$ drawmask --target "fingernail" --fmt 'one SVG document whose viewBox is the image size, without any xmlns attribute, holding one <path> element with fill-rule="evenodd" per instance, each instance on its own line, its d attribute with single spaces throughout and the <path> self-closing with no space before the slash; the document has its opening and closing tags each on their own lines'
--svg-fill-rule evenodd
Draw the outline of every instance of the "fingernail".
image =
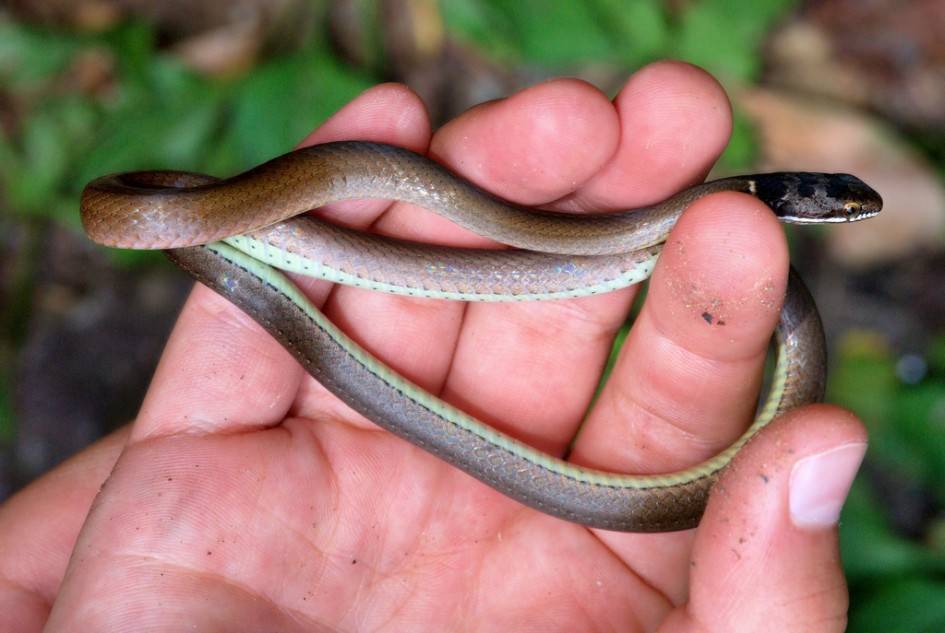
<svg viewBox="0 0 945 633">
<path fill-rule="evenodd" d="M 860 442 L 843 445 L 802 459 L 795 463 L 790 476 L 789 493 L 789 504 L 791 519 L 794 525 L 801 528 L 824 528 L 836 525 L 844 502 L 866 451 L 866 443 Z"/>
</svg>

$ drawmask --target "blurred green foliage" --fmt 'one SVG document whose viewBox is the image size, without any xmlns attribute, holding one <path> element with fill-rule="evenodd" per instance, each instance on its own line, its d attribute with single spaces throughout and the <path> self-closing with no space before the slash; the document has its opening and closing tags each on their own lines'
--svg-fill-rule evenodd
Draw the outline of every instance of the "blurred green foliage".
<svg viewBox="0 0 945 633">
<path fill-rule="evenodd" d="M 702 66 L 724 81 L 750 82 L 758 72 L 760 61 L 758 50 L 763 38 L 777 19 L 798 3 L 794 0 L 767 0 L 746 5 L 735 0 L 705 0 L 696 3 L 678 15 L 670 14 L 660 0 L 596 0 L 585 2 L 534 0 L 440 0 L 444 16 L 454 35 L 471 43 L 507 64 L 535 64 L 565 72 L 579 68 L 582 64 L 607 63 L 633 68 L 661 58 L 678 58 Z M 750 165 L 755 157 L 752 130 L 743 116 L 736 109 L 733 136 L 720 162 L 721 168 L 734 170 Z"/>
<path fill-rule="evenodd" d="M 902 372 L 903 359 L 896 360 L 880 335 L 866 332 L 849 332 L 841 342 L 837 363 L 830 377 L 828 400 L 854 410 L 867 424 L 871 438 L 866 473 L 859 477 L 844 508 L 841 536 L 842 553 L 851 593 L 851 631 L 938 632 L 945 630 L 945 531 L 945 518 L 940 515 L 921 527 L 919 539 L 906 538 L 891 526 L 887 500 L 882 499 L 883 487 L 869 485 L 879 476 L 895 484 L 894 494 L 928 496 L 931 506 L 945 507 L 945 387 L 945 337 L 936 341 L 923 359 L 911 359 L 920 364 L 917 372 Z"/>
<path fill-rule="evenodd" d="M 197 75 L 158 49 L 151 27 L 133 22 L 94 36 L 50 31 L 0 20 L 0 86 L 22 106 L 15 129 L 0 136 L 0 205 L 24 223 L 52 220 L 75 226 L 78 195 L 83 184 L 94 176 L 118 170 L 168 168 L 227 174 L 287 151 L 318 123 L 381 76 L 344 65 L 315 37 L 305 49 L 268 59 L 243 76 L 220 79 Z M 798 3 L 794 0 L 766 0 L 747 4 L 730 0 L 701 0 L 673 14 L 658 0 L 440 0 L 441 11 L 451 36 L 495 61 L 510 65 L 543 67 L 550 72 L 572 73 L 587 65 L 606 64 L 631 69 L 658 58 L 676 57 L 701 65 L 726 81 L 751 83 L 759 69 L 758 47 L 773 24 Z M 905 382 L 896 374 L 896 361 L 879 335 L 851 334 L 843 341 L 830 384 L 830 400 L 853 409 L 869 424 L 871 436 L 870 468 L 886 472 L 945 506 L 945 338 L 927 355 L 927 371 L 917 381 Z M 924 527 L 920 538 L 906 538 L 891 525 L 885 503 L 869 477 L 859 477 L 845 510 L 841 532 L 844 561 L 852 591 L 850 631 L 893 633 L 945 631 L 945 525 L 941 517 Z M 99 54 L 115 62 L 115 83 L 87 93 L 62 88 L 62 81 L 80 57 Z M 751 127 L 736 113 L 734 137 L 722 161 L 726 169 L 749 167 L 756 153 Z M 13 433 L 8 391 L 0 386 L 0 438 Z M 363 3 L 365 21 L 380 20 L 374 3 Z M 380 51 L 378 23 L 363 29 Z M 369 56 L 378 67 L 384 53 Z"/>
<path fill-rule="evenodd" d="M 440 4 L 446 20 L 454 33 L 512 64 L 527 62 L 558 68 L 574 67 L 587 62 L 615 62 L 631 67 L 665 57 L 677 57 L 698 64 L 727 79 L 750 80 L 758 70 L 757 47 L 775 20 L 797 4 L 794 0 L 768 0 L 747 6 L 736 0 L 706 0 L 694 3 L 676 16 L 668 12 L 664 3 L 657 0 L 596 0 L 585 2 L 534 0 L 442 0 Z"/>
<path fill-rule="evenodd" d="M 83 183 L 96 176 L 118 170 L 164 168 L 230 173 L 287 151 L 317 124 L 375 81 L 341 65 L 327 50 L 317 45 L 261 64 L 251 74 L 231 79 L 214 79 L 194 74 L 173 58 L 157 51 L 152 30 L 144 24 L 127 24 L 95 37 L 37 30 L 20 24 L 0 22 L 0 82 L 31 106 L 14 137 L 0 139 L 0 177 L 7 207 L 18 214 L 47 216 L 66 223 L 77 223 L 76 202 Z M 104 50 L 117 62 L 118 82 L 103 95 L 94 96 L 50 89 L 50 85 L 70 69 L 77 56 Z"/>
<path fill-rule="evenodd" d="M 0 180 L 8 208 L 20 214 L 39 215 L 75 223 L 75 200 L 83 184 L 98 174 L 137 168 L 170 168 L 229 173 L 290 149 L 305 133 L 359 92 L 380 79 L 345 66 L 314 37 L 307 49 L 269 59 L 244 76 L 219 80 L 195 74 L 157 49 L 153 32 L 146 24 L 130 23 L 96 36 L 39 30 L 14 22 L 0 22 L 0 83 L 31 106 L 13 137 L 0 137 Z M 574 2 L 539 0 L 442 0 L 443 15 L 454 36 L 509 64 L 539 64 L 551 70 L 578 70 L 582 64 L 607 62 L 631 68 L 662 57 L 679 57 L 700 64 L 721 77 L 749 82 L 758 69 L 757 46 L 773 21 L 794 4 L 789 0 L 757 2 L 751 11 L 735 10 L 739 5 L 731 0 L 707 0 L 674 17 L 656 0 Z M 104 94 L 90 95 L 56 89 L 54 85 L 72 67 L 78 57 L 103 52 L 117 63 L 118 83 Z M 738 117 L 735 136 L 723 160 L 734 167 L 749 165 L 754 148 L 749 127 Z"/>
</svg>

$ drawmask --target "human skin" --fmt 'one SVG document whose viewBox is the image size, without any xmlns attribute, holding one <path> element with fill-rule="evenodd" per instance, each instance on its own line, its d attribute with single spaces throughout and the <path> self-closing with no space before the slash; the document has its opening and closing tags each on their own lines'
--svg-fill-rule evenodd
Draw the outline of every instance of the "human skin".
<svg viewBox="0 0 945 633">
<path fill-rule="evenodd" d="M 0 630 L 39 631 L 277 630 L 660 631 L 843 631 L 848 599 L 837 548 L 836 516 L 867 441 L 861 424 L 846 411 L 821 404 L 779 418 L 743 451 L 717 484 L 699 529 L 653 536 L 589 530 L 527 509 L 358 416 L 318 385 L 262 329 L 226 301 L 198 284 L 178 320 L 137 420 L 24 489 L 0 508 Z M 737 437 L 753 414 L 763 361 L 785 287 L 788 257 L 782 230 L 768 209 L 750 196 L 726 192 L 701 199 L 687 211 L 671 234 L 651 282 L 649 295 L 608 382 L 570 448 L 572 461 L 618 472 L 656 473 L 685 468 L 721 450 Z M 576 211 L 628 208 L 654 202 L 703 179 L 727 142 L 731 121 L 727 97 L 712 77 L 685 63 L 660 62 L 639 70 L 612 101 L 587 83 L 567 79 L 550 81 L 473 109 L 432 133 L 424 108 L 414 93 L 399 85 L 379 85 L 356 98 L 304 140 L 303 145 L 343 139 L 374 140 L 425 152 L 478 185 L 514 202 Z M 564 455 L 583 420 L 614 338 L 635 295 L 634 288 L 584 299 L 540 303 L 485 305 L 406 298 L 299 279 L 308 296 L 354 339 L 411 380 L 490 424 L 552 454 Z M 380 200 L 334 204 L 319 213 L 343 224 L 416 240 L 466 246 L 490 243 L 420 209 Z M 710 325 L 701 316 L 709 308 L 726 323 Z"/>
</svg>

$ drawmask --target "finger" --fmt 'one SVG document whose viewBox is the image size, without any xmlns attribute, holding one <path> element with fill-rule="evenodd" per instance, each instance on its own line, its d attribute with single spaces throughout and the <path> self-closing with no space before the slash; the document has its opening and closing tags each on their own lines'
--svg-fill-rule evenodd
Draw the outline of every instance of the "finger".
<svg viewBox="0 0 945 633">
<path fill-rule="evenodd" d="M 842 505 L 867 447 L 865 429 L 852 414 L 830 406 L 816 406 L 789 413 L 751 442 L 726 471 L 714 489 L 692 551 L 690 602 L 673 613 L 661 631 L 668 633 L 675 631 L 845 631 L 848 595 L 841 566 L 836 527 Z"/>
<path fill-rule="evenodd" d="M 542 303 L 469 306 L 445 393 L 459 406 L 540 449 L 560 455 L 587 405 L 608 347 L 633 295 L 625 291 L 587 300 Z M 620 120 L 612 104 L 599 90 L 581 82 L 563 81 L 540 85 L 504 101 L 487 104 L 454 121 L 434 138 L 433 148 L 447 163 L 472 167 L 472 180 L 501 196 L 529 205 L 545 204 L 573 193 L 606 167 L 618 150 Z"/>
<path fill-rule="evenodd" d="M 426 152 L 430 137 L 430 123 L 425 107 L 416 94 L 401 84 L 388 83 L 373 87 L 351 102 L 317 128 L 300 143 L 301 147 L 341 140 L 363 140 L 387 143 L 412 150 L 421 154 Z M 357 228 L 367 228 L 391 205 L 387 200 L 354 200 L 325 206 L 318 211 L 319 215 L 333 222 Z"/>
<path fill-rule="evenodd" d="M 106 479 L 125 444 L 129 428 L 122 428 L 99 441 L 55 468 L 6 501 L 0 508 L 0 621 L 0 631 L 41 631 L 57 592 L 79 532 L 94 498 Z"/>
<path fill-rule="evenodd" d="M 433 153 L 453 170 L 504 197 L 528 204 L 553 200 L 591 176 L 613 152 L 617 121 L 611 104 L 597 89 L 576 80 L 557 80 L 534 86 L 506 99 L 479 106 L 438 131 L 432 143 Z M 463 304 L 396 297 L 340 287 L 327 308 L 331 317 L 375 353 L 424 387 L 438 393 L 452 362 L 455 343 L 463 317 Z M 486 243 L 482 238 L 470 234 L 424 210 L 397 204 L 375 226 L 379 231 L 426 241 L 469 245 Z M 518 174 L 510 180 L 501 179 L 508 174 Z M 480 411 L 475 407 L 467 407 L 473 413 Z M 466 402 L 453 400 L 465 408 Z"/>
<path fill-rule="evenodd" d="M 449 382 L 448 391 L 460 404 L 544 450 L 561 455 L 575 433 L 597 385 L 615 332 L 624 319 L 633 292 L 624 291 L 581 300 L 495 306 L 470 305 Z M 517 151 L 539 151 L 549 165 L 560 165 L 576 147 L 599 148 L 600 155 L 583 155 L 576 163 L 591 172 L 585 179 L 558 177 L 554 182 L 566 182 L 575 192 L 568 203 L 596 195 L 600 174 L 610 173 L 614 165 L 626 165 L 655 142 L 673 144 L 681 141 L 663 136 L 660 125 L 675 126 L 674 120 L 661 122 L 652 114 L 648 127 L 631 136 L 622 132 L 646 106 L 642 100 L 635 106 L 624 94 L 628 89 L 638 95 L 689 92 L 700 95 L 710 91 L 672 86 L 679 82 L 716 84 L 705 73 L 678 73 L 674 64 L 656 64 L 631 77 L 625 89 L 611 106 L 610 123 L 604 128 L 605 110 L 602 104 L 592 111 L 586 105 L 580 116 L 596 123 L 582 132 L 583 140 L 571 141 L 556 151 L 547 151 L 577 115 L 565 113 L 542 144 L 537 141 L 542 135 L 533 133 L 530 147 Z M 515 138 L 501 125 L 502 119 L 483 118 L 458 122 L 450 134 L 459 139 L 478 139 L 480 129 L 497 129 L 496 138 Z M 636 172 L 624 172 L 623 206 L 632 206 L 644 200 L 633 195 L 631 184 L 637 181 Z M 699 165 L 713 161 L 721 147 L 707 146 L 697 150 L 706 153 Z M 523 103 L 515 120 L 532 121 L 539 118 Z M 710 100 L 702 100 L 710 119 L 725 108 Z M 497 166 L 498 174 L 514 172 L 520 161 Z M 548 186 L 547 197 L 563 197 L 565 190 Z M 618 145 L 611 151 L 613 141 L 595 138 L 596 133 L 615 137 Z M 715 120 L 723 135 L 727 132 L 727 118 Z M 696 179 L 702 174 L 686 173 L 686 179 Z M 725 103 L 724 95 L 716 91 L 716 98 Z"/>
<path fill-rule="evenodd" d="M 575 457 L 586 463 L 633 472 L 655 473 L 684 468 L 726 446 L 741 431 L 754 408 L 761 368 L 785 290 L 788 261 L 784 233 L 769 208 L 753 197 L 733 192 L 705 197 L 690 206 L 671 233 L 650 284 L 648 299 L 633 327 L 612 374 L 575 447 Z"/>
<path fill-rule="evenodd" d="M 533 86 L 505 99 L 479 105 L 437 131 L 430 152 L 441 161 L 462 172 L 467 179 L 501 197 L 526 205 L 544 204 L 572 193 L 598 174 L 617 151 L 620 131 L 615 109 L 595 86 L 575 79 L 558 79 Z"/>
<path fill-rule="evenodd" d="M 726 146 L 731 132 L 732 121 L 730 105 L 724 90 L 712 76 L 697 67 L 682 62 L 662 61 L 645 67 L 633 75 L 614 101 L 620 120 L 620 151 L 592 180 L 586 183 L 567 201 L 571 207 L 582 209 L 618 209 L 658 202 L 687 187 L 703 180 Z"/>
<path fill-rule="evenodd" d="M 281 346 L 258 325 L 228 302 L 202 286 L 198 286 L 186 304 L 166 348 L 133 431 L 133 439 L 184 431 L 208 433 L 223 429 L 234 431 L 265 427 L 281 421 L 294 400 L 303 377 L 302 369 Z M 429 128 L 423 106 L 414 95 L 402 87 L 388 84 L 365 92 L 327 121 L 307 142 L 332 140 L 348 129 L 353 136 L 401 144 L 424 145 Z M 359 216 L 351 218 L 354 223 L 370 222 L 380 210 L 361 206 Z M 310 290 L 326 294 L 328 286 L 307 285 Z"/>
<path fill-rule="evenodd" d="M 755 407 L 764 359 L 785 291 L 788 260 L 784 233 L 768 207 L 746 194 L 726 193 L 707 197 L 690 206 L 671 233 L 651 282 L 649 294 L 609 379 L 575 445 L 573 460 L 607 470 L 636 473 L 667 473 L 690 467 L 727 447 L 746 427 Z M 643 577 L 666 594 L 678 597 L 683 590 L 690 537 L 684 532 L 655 536 L 601 534 L 611 547 L 634 566 Z"/>
</svg>

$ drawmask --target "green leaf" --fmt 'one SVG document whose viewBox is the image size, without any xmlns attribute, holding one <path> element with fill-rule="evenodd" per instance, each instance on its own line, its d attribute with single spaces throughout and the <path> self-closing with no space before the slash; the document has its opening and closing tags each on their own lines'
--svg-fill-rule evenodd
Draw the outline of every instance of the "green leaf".
<svg viewBox="0 0 945 633">
<path fill-rule="evenodd" d="M 931 573 L 945 573 L 945 556 L 921 545 L 898 536 L 891 529 L 882 508 L 869 491 L 864 478 L 859 476 L 852 488 L 844 507 L 840 527 L 841 552 L 847 577 L 852 584 L 885 579 L 891 576 Z"/>
<path fill-rule="evenodd" d="M 108 113 L 94 145 L 85 158 L 75 176 L 76 181 L 83 183 L 96 176 L 117 171 L 164 168 L 183 169 L 199 168 L 218 125 L 223 92 L 212 82 L 196 76 L 176 63 L 160 60 L 151 64 L 146 75 L 136 77 L 123 86 L 121 99 L 115 109 Z"/>
<path fill-rule="evenodd" d="M 615 56 L 614 48 L 606 32 L 591 11 L 588 3 L 569 0 L 494 0 L 493 4 L 508 17 L 524 59 L 550 66 L 572 66 L 583 62 L 607 60 Z"/>
<path fill-rule="evenodd" d="M 867 332 L 850 332 L 842 339 L 838 347 L 838 360 L 828 383 L 828 400 L 851 409 L 863 419 L 870 432 L 870 455 L 883 465 L 895 464 L 909 469 L 902 474 L 917 479 L 923 470 L 918 452 L 903 437 L 896 423 L 894 412 L 896 395 L 899 386 L 891 353 L 883 337 L 877 333 Z"/>
<path fill-rule="evenodd" d="M 156 59 L 155 52 L 155 37 L 153 29 L 148 23 L 137 21 L 131 21 L 119 25 L 114 29 L 104 34 L 103 39 L 113 50 L 123 81 L 131 81 L 136 78 L 147 77 L 151 70 L 152 62 Z"/>
<path fill-rule="evenodd" d="M 751 121 L 736 109 L 734 112 L 732 133 L 728 144 L 718 162 L 718 168 L 724 172 L 739 172 L 750 168 L 756 164 L 757 154 L 757 141 L 754 127 Z"/>
<path fill-rule="evenodd" d="M 142 267 L 161 265 L 171 265 L 161 251 L 145 250 L 137 250 L 106 248 L 102 247 L 108 257 L 118 265 L 125 268 Z"/>
<path fill-rule="evenodd" d="M 444 21 L 453 36 L 457 36 L 466 42 L 473 43 L 483 50 L 494 60 L 504 60 L 510 63 L 521 57 L 521 51 L 515 37 L 514 26 L 509 18 L 495 7 L 489 0 L 440 0 L 440 7 Z"/>
<path fill-rule="evenodd" d="M 926 356 L 930 371 L 945 374 L 945 336 L 938 336 L 930 343 Z"/>
<path fill-rule="evenodd" d="M 372 81 L 340 65 L 330 56 L 318 50 L 275 60 L 261 67 L 235 89 L 226 135 L 211 159 L 212 168 L 219 173 L 228 173 L 263 161 L 288 151 L 314 128 L 352 98 L 372 85 Z"/>
<path fill-rule="evenodd" d="M 20 173 L 7 184 L 10 203 L 19 209 L 37 209 L 46 203 L 54 185 L 61 175 L 66 162 L 65 147 L 60 141 L 60 136 L 56 120 L 45 113 L 39 113 L 26 121 L 20 137 L 22 162 Z"/>
<path fill-rule="evenodd" d="M 620 60 L 631 65 L 638 66 L 664 55 L 670 44 L 670 35 L 669 24 L 661 3 L 654 0 L 597 0 L 588 4 L 596 9 L 600 21 L 609 33 L 616 53 Z"/>
<path fill-rule="evenodd" d="M 927 487 L 939 494 L 940 502 L 945 503 L 945 492 L 940 484 L 945 478 L 945 398 L 945 385 L 936 382 L 928 381 L 921 384 L 903 388 L 896 399 L 895 414 L 895 424 L 898 434 L 912 447 L 916 460 L 915 469 L 920 470 Z"/>
<path fill-rule="evenodd" d="M 0 20 L 0 82 L 12 88 L 27 89 L 29 85 L 46 79 L 62 71 L 68 66 L 80 44 L 79 38 L 63 33 L 38 30 L 24 24 Z"/>
<path fill-rule="evenodd" d="M 927 541 L 935 556 L 945 559 L 945 516 L 940 516 L 931 523 L 928 533 Z"/>
<path fill-rule="evenodd" d="M 725 79 L 751 80 L 757 73 L 761 59 L 759 49 L 762 40 L 777 18 L 795 3 L 791 0 L 765 0 L 747 4 L 734 0 L 704 0 L 690 6 L 682 14 L 677 44 L 677 53 L 681 58 L 701 66 Z"/>
<path fill-rule="evenodd" d="M 904 579 L 887 584 L 861 601 L 854 594 L 851 606 L 851 614 L 849 628 L 850 633 L 940 633 L 945 630 L 945 583 L 924 579 Z"/>
</svg>

